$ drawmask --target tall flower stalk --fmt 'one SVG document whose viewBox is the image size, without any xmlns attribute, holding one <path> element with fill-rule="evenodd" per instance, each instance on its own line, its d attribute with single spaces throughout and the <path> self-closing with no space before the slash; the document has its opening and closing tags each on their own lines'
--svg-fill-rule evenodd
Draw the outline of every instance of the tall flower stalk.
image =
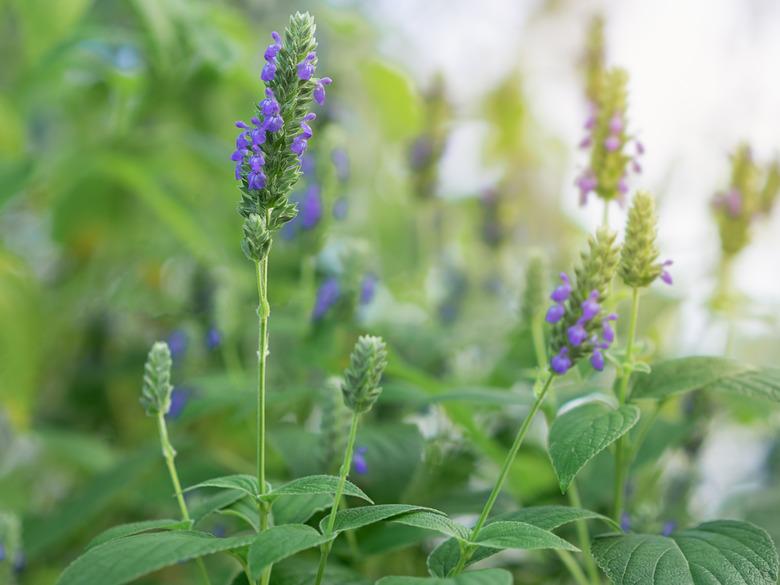
<svg viewBox="0 0 780 585">
<path fill-rule="evenodd" d="M 623 282 L 632 289 L 632 299 L 629 326 L 624 359 L 618 374 L 616 395 L 621 406 L 629 399 L 629 384 L 631 376 L 638 367 L 634 357 L 636 332 L 639 312 L 640 292 L 659 278 L 667 284 L 672 284 L 672 278 L 667 269 L 672 261 L 658 262 L 659 251 L 656 245 L 657 223 L 654 200 L 652 196 L 645 192 L 638 192 L 635 196 L 629 212 L 626 227 L 625 240 L 621 253 L 619 273 Z M 621 437 L 616 441 L 615 456 L 614 503 L 613 518 L 619 523 L 623 514 L 626 478 L 631 461 L 626 437 Z"/>
<path fill-rule="evenodd" d="M 235 176 L 242 194 L 238 212 L 244 217 L 242 248 L 247 258 L 254 263 L 258 300 L 257 452 L 256 474 L 260 496 L 267 493 L 266 472 L 266 415 L 265 410 L 270 307 L 268 296 L 269 256 L 274 233 L 297 216 L 297 206 L 289 201 L 289 195 L 302 173 L 301 159 L 313 134 L 310 124 L 317 116 L 309 110 L 313 101 L 321 105 L 325 100 L 325 87 L 332 82 L 329 77 L 319 78 L 314 76 L 317 65 L 315 26 L 313 19 L 308 13 L 296 13 L 291 18 L 283 38 L 277 32 L 272 32 L 272 42 L 264 52 L 265 64 L 260 77 L 265 85 L 264 98 L 257 103 L 255 116 L 251 118 L 251 125 L 242 121 L 236 122 L 239 133 L 231 160 L 235 161 Z M 268 529 L 270 509 L 261 497 L 258 501 L 259 531 Z M 270 579 L 270 568 L 264 572 L 262 582 L 267 584 Z"/>
<path fill-rule="evenodd" d="M 349 433 L 339 474 L 339 479 L 325 530 L 328 541 L 322 545 L 319 565 L 315 580 L 315 585 L 320 585 L 324 576 L 329 554 L 332 547 L 336 518 L 352 463 L 355 451 L 357 431 L 360 416 L 371 409 L 381 393 L 380 381 L 387 363 L 387 353 L 385 343 L 381 338 L 372 336 L 362 336 L 358 340 L 350 356 L 350 363 L 344 374 L 344 380 L 341 387 L 345 404 L 352 413 Z"/>
<path fill-rule="evenodd" d="M 180 510 L 182 519 L 190 524 L 191 518 L 185 500 L 175 464 L 176 452 L 169 439 L 165 417 L 171 406 L 171 395 L 173 388 L 171 382 L 171 371 L 172 361 L 170 349 L 165 342 L 155 342 L 149 352 L 145 366 L 142 388 L 141 403 L 147 415 L 156 418 L 162 451 Z M 195 560 L 202 575 L 204 583 L 211 585 L 203 559 L 199 558 Z"/>
<path fill-rule="evenodd" d="M 473 542 L 487 521 L 535 416 L 539 411 L 557 376 L 563 375 L 581 359 L 590 357 L 591 363 L 596 370 L 603 369 L 604 338 L 610 337 L 611 328 L 609 323 L 615 318 L 603 310 L 601 304 L 605 300 L 618 263 L 618 249 L 615 244 L 615 235 L 603 229 L 590 239 L 588 252 L 582 252 L 580 265 L 575 269 L 575 280 L 574 285 L 565 273 L 561 275 L 562 284 L 553 291 L 550 297 L 554 304 L 548 311 L 545 320 L 553 326 L 551 341 L 552 356 L 549 370 L 537 380 L 536 398 L 528 414 L 521 424 L 499 472 L 497 479 L 475 525 L 471 530 L 469 540 Z M 451 574 L 458 575 L 466 566 L 475 550 L 474 546 L 466 545 L 461 551 L 459 560 Z"/>
</svg>

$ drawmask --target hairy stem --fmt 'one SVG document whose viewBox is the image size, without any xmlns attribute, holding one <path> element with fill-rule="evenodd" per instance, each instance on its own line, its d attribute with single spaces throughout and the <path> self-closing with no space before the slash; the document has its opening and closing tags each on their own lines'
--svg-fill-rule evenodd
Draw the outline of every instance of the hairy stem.
<svg viewBox="0 0 780 585">
<path fill-rule="evenodd" d="M 625 358 L 620 376 L 618 391 L 618 400 L 621 405 L 625 404 L 628 397 L 628 385 L 633 369 L 633 354 L 639 308 L 639 288 L 632 288 L 632 304 Z M 620 523 L 624 507 L 625 484 L 630 462 L 626 452 L 627 448 L 625 436 L 616 441 L 615 456 L 614 501 L 613 517 L 616 522 Z"/>
<path fill-rule="evenodd" d="M 484 525 L 502 489 L 512 464 L 524 440 L 533 419 L 540 408 L 552 383 L 554 376 L 551 372 L 546 380 L 531 409 L 521 425 L 499 473 L 498 477 L 477 522 L 471 532 L 469 540 L 473 541 Z M 458 575 L 463 570 L 474 551 L 474 547 L 467 547 L 461 555 L 458 563 L 453 570 L 452 575 Z"/>
<path fill-rule="evenodd" d="M 179 506 L 183 521 L 192 522 L 186 504 L 174 460 L 176 453 L 169 439 L 164 415 L 161 411 L 157 416 L 157 420 L 160 440 L 163 454 Z M 201 571 L 204 582 L 208 585 L 211 585 L 207 570 L 203 561 L 201 558 L 197 558 L 196 563 Z"/>
<path fill-rule="evenodd" d="M 580 520 L 575 523 L 580 546 L 585 562 L 586 569 L 588 573 L 590 583 L 594 585 L 600 585 L 601 579 L 593 557 L 591 552 L 589 531 L 585 520 Z M 572 481 L 568 490 L 568 495 L 571 505 L 577 508 L 582 508 L 582 502 L 575 481 Z"/>
<path fill-rule="evenodd" d="M 349 435 L 348 442 L 345 451 L 340 473 L 339 481 L 331 508 L 325 533 L 329 538 L 333 533 L 335 525 L 336 517 L 343 494 L 349 472 L 351 468 L 353 454 L 355 446 L 359 417 L 359 413 L 355 412 L 352 416 L 352 420 Z M 320 585 L 325 573 L 328 557 L 332 547 L 333 539 L 322 545 L 319 565 L 315 581 L 315 585 Z"/>
</svg>

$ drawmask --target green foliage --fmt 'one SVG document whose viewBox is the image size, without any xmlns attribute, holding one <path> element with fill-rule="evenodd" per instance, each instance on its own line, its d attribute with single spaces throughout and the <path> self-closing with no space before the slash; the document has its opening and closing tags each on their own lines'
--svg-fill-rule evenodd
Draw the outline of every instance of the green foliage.
<svg viewBox="0 0 780 585">
<path fill-rule="evenodd" d="M 386 504 L 382 505 L 365 506 L 356 508 L 350 508 L 342 510 L 337 513 L 333 530 L 336 533 L 348 530 L 353 530 L 379 522 L 397 517 L 410 512 L 425 511 L 436 513 L 437 511 L 418 506 L 403 504 Z M 320 529 L 323 533 L 328 519 L 324 518 L 320 523 Z"/>
<path fill-rule="evenodd" d="M 236 474 L 232 475 L 209 479 L 192 486 L 188 487 L 185 491 L 195 490 L 201 488 L 212 487 L 230 490 L 238 490 L 254 498 L 258 497 L 259 493 L 257 478 L 247 474 Z"/>
<path fill-rule="evenodd" d="M 576 476 L 588 462 L 626 433 L 639 421 L 640 410 L 635 405 L 624 405 L 615 409 L 601 402 L 591 402 L 576 407 L 555 418 L 549 432 L 549 455 L 559 480 L 561 491 L 565 493 Z"/>
<path fill-rule="evenodd" d="M 241 244 L 243 252 L 248 259 L 255 262 L 260 262 L 268 255 L 271 243 L 271 235 L 265 224 L 265 218 L 252 212 L 244 221 L 243 228 L 243 238 Z"/>
<path fill-rule="evenodd" d="M 470 572 L 451 578 L 400 577 L 385 577 L 377 581 L 377 585 L 511 585 L 513 581 L 512 576 L 509 572 L 499 569 L 485 569 L 485 570 Z"/>
<path fill-rule="evenodd" d="M 760 368 L 725 358 L 700 356 L 669 360 L 654 364 L 650 373 L 638 375 L 632 394 L 636 398 L 646 398 L 659 400 L 697 390 L 705 390 L 765 399 L 776 401 L 780 400 L 780 370 L 775 368 Z"/>
<path fill-rule="evenodd" d="M 657 222 L 654 199 L 649 193 L 641 191 L 635 194 L 626 222 L 625 235 L 621 251 L 619 274 L 626 285 L 633 288 L 647 287 L 660 276 L 663 267 L 657 261 L 659 253 L 656 243 Z"/>
<path fill-rule="evenodd" d="M 261 499 L 273 499 L 279 496 L 292 496 L 301 495 L 306 496 L 316 494 L 335 494 L 339 483 L 339 477 L 324 475 L 317 475 L 298 478 L 278 487 L 273 489 L 262 496 Z M 359 488 L 347 480 L 344 489 L 344 495 L 353 496 L 364 500 L 373 503 L 371 499 Z"/>
<path fill-rule="evenodd" d="M 331 537 L 321 534 L 315 529 L 305 525 L 291 524 L 272 527 L 258 535 L 250 547 L 247 556 L 250 576 L 254 579 L 258 579 L 265 568 L 277 562 L 304 550 L 318 546 L 328 541 Z"/>
<path fill-rule="evenodd" d="M 148 416 L 155 416 L 167 413 L 170 408 L 171 394 L 173 387 L 171 383 L 171 372 L 172 361 L 169 346 L 163 342 L 155 342 L 149 352 L 144 371 L 141 399 L 141 403 Z"/>
<path fill-rule="evenodd" d="M 718 583 L 761 585 L 774 585 L 778 580 L 779 564 L 777 551 L 769 536 L 765 531 L 749 523 L 721 520 L 702 524 L 694 528 L 677 532 L 669 537 L 644 534 L 632 534 L 598 537 L 593 546 L 593 554 L 599 565 L 615 585 L 626 585 L 636 583 L 699 585 Z"/>
<path fill-rule="evenodd" d="M 372 336 L 360 336 L 350 356 L 350 366 L 345 370 L 342 391 L 345 403 L 354 413 L 364 413 L 370 410 L 378 398 L 382 390 L 380 383 L 383 372 L 387 364 L 387 352 L 385 344 L 381 338 Z"/>
<path fill-rule="evenodd" d="M 98 535 L 90 541 L 86 548 L 91 548 L 105 543 L 112 540 L 146 532 L 161 530 L 186 530 L 191 528 L 191 522 L 187 521 L 167 519 L 160 519 L 135 522 L 116 526 L 110 528 Z"/>
</svg>

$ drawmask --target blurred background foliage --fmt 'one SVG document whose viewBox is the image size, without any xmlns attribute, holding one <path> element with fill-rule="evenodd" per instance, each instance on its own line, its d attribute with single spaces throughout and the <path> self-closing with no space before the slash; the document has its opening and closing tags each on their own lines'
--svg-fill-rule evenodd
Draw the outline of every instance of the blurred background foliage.
<svg viewBox="0 0 780 585">
<path fill-rule="evenodd" d="M 411 502 L 469 515 L 479 508 L 517 423 L 529 406 L 536 361 L 519 309 L 528 259 L 541 252 L 552 272 L 567 267 L 584 242 L 585 230 L 559 210 L 559 180 L 569 148 L 535 123 L 519 68 L 486 92 L 480 114 L 488 128 L 481 162 L 497 170 L 495 182 L 457 199 L 441 189 L 440 162 L 458 117 L 442 75 L 417 83 L 379 49 L 382 31 L 355 6 L 340 3 L 192 0 L 0 0 L 0 534 L 0 578 L 32 585 L 49 584 L 92 536 L 112 524 L 175 513 L 151 424 L 137 403 L 144 355 L 153 340 L 167 339 L 174 353 L 175 400 L 171 424 L 184 483 L 253 467 L 255 304 L 253 271 L 239 249 L 240 227 L 231 163 L 232 121 L 246 116 L 259 96 L 261 55 L 268 31 L 281 27 L 293 9 L 310 9 L 318 20 L 321 69 L 335 80 L 297 193 L 301 215 L 275 244 L 270 270 L 271 336 L 270 383 L 271 475 L 275 480 L 329 470 L 331 448 L 320 436 L 321 407 L 329 400 L 327 378 L 340 372 L 359 332 L 385 335 L 392 350 L 384 394 L 358 439 L 366 449 L 368 473 L 355 479 L 378 502 Z M 635 469 L 634 526 L 659 530 L 666 521 L 685 523 L 712 510 L 689 502 L 703 483 L 714 491 L 709 499 L 736 516 L 754 517 L 780 537 L 776 487 L 780 481 L 772 417 L 762 405 L 732 404 L 699 396 L 669 402 Z M 388 526 L 359 534 L 364 574 L 422 574 L 431 535 L 410 527 Z M 542 423 L 514 465 L 502 506 L 563 502 L 545 452 Z M 707 429 L 731 424 L 754 461 L 732 484 L 706 484 Z M 674 354 L 673 332 L 685 291 L 652 292 L 644 310 L 645 355 Z M 504 556 L 524 583 L 566 583 L 550 554 Z M 581 482 L 585 507 L 604 511 L 612 473 L 607 456 L 590 466 Z M 777 344 L 777 325 L 757 340 L 744 331 L 739 345 L 761 362 Z M 558 402 L 606 388 L 606 379 L 567 383 L 559 389 Z M 144 583 L 186 583 L 187 570 L 174 567 Z M 279 582 L 295 582 L 302 558 L 274 570 Z M 203 526 L 218 533 L 237 529 L 233 519 Z M 342 582 L 364 582 L 345 571 Z M 209 499 L 192 502 L 208 510 Z"/>
</svg>

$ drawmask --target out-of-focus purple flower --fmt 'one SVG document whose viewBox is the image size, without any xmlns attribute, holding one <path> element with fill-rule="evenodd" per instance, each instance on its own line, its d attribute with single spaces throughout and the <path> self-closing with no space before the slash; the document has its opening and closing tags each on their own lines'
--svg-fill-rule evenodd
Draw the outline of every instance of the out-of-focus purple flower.
<svg viewBox="0 0 780 585">
<path fill-rule="evenodd" d="M 561 320 L 565 313 L 565 306 L 561 303 L 557 303 L 549 308 L 546 314 L 545 318 L 546 322 L 553 324 Z"/>
<path fill-rule="evenodd" d="M 331 155 L 331 159 L 336 170 L 337 177 L 340 181 L 345 182 L 349 179 L 350 170 L 348 152 L 343 148 L 337 147 L 332 150 Z"/>
<path fill-rule="evenodd" d="M 322 77 L 324 78 L 317 79 L 315 83 L 315 87 L 313 91 L 313 97 L 316 103 L 320 105 L 324 105 L 326 97 L 326 93 L 325 86 L 332 84 L 332 79 L 329 77 Z"/>
<path fill-rule="evenodd" d="M 342 220 L 346 218 L 348 213 L 349 205 L 348 199 L 344 196 L 340 196 L 334 203 L 332 212 L 334 218 L 338 220 Z"/>
<path fill-rule="evenodd" d="M 612 327 L 609 322 L 617 320 L 617 314 L 611 313 L 604 319 L 602 329 L 602 337 L 606 343 L 610 344 L 614 341 L 615 335 L 614 331 Z"/>
<path fill-rule="evenodd" d="M 670 273 L 665 267 L 673 265 L 673 260 L 667 260 L 662 263 L 662 271 L 660 276 L 663 282 L 669 285 L 673 285 L 673 279 Z"/>
<path fill-rule="evenodd" d="M 430 137 L 424 135 L 417 138 L 413 143 L 410 150 L 410 165 L 413 170 L 418 171 L 427 165 L 431 159 L 433 152 L 433 143 Z"/>
<path fill-rule="evenodd" d="M 582 319 L 586 322 L 594 318 L 599 312 L 601 308 L 600 304 L 598 302 L 599 294 L 597 290 L 593 290 L 588 297 L 582 304 Z"/>
<path fill-rule="evenodd" d="M 314 228 L 319 222 L 322 216 L 322 201 L 320 193 L 320 187 L 316 184 L 312 184 L 307 189 L 299 205 L 299 214 L 301 226 L 304 230 L 309 230 Z"/>
<path fill-rule="evenodd" d="M 565 374 L 570 368 L 572 364 L 571 360 L 569 357 L 569 351 L 567 347 L 562 347 L 559 352 L 559 353 L 554 356 L 551 361 L 551 366 L 554 372 L 560 375 Z"/>
<path fill-rule="evenodd" d="M 739 217 L 742 211 L 742 194 L 738 189 L 732 188 L 726 193 L 716 197 L 713 203 L 714 207 L 724 209 L 728 215 L 733 218 Z"/>
<path fill-rule="evenodd" d="M 328 277 L 317 290 L 315 302 L 311 317 L 315 321 L 322 319 L 338 300 L 341 293 L 339 282 L 336 277 Z"/>
<path fill-rule="evenodd" d="M 604 146 L 609 152 L 613 152 L 617 150 L 620 146 L 620 137 L 613 135 L 611 135 L 606 138 L 604 142 Z"/>
<path fill-rule="evenodd" d="M 221 335 L 218 329 L 212 326 L 208 330 L 206 334 L 205 341 L 206 345 L 209 350 L 214 350 L 220 345 L 221 341 Z"/>
<path fill-rule="evenodd" d="M 300 124 L 302 132 L 295 137 L 290 148 L 291 151 L 301 157 L 307 148 L 308 141 L 313 135 L 312 129 L 308 123 L 316 118 L 316 114 L 312 112 L 306 114 Z"/>
<path fill-rule="evenodd" d="M 598 371 L 603 371 L 605 363 L 604 358 L 600 348 L 599 350 L 598 346 L 593 352 L 590 358 L 590 362 L 593 368 Z"/>
<path fill-rule="evenodd" d="M 622 116 L 617 112 L 610 120 L 609 125 L 609 129 L 611 133 L 615 135 L 619 135 L 623 131 L 624 127 Z"/>
<path fill-rule="evenodd" d="M 378 279 L 376 275 L 372 273 L 368 273 L 362 279 L 360 287 L 360 304 L 365 305 L 370 303 L 374 298 L 376 291 L 376 286 L 378 282 Z"/>
<path fill-rule="evenodd" d="M 584 325 L 585 321 L 581 317 L 575 324 L 567 329 L 567 338 L 570 344 L 574 346 L 580 346 L 584 342 L 588 335 Z"/>
<path fill-rule="evenodd" d="M 4 561 L 6 557 L 6 551 L 5 547 L 3 543 L 0 543 L 0 562 Z"/>
<path fill-rule="evenodd" d="M 186 352 L 188 344 L 187 334 L 184 330 L 177 329 L 170 333 L 167 340 L 167 343 L 170 349 L 171 354 L 174 359 L 183 357 Z"/>
<path fill-rule="evenodd" d="M 314 73 L 315 69 L 313 62 L 316 58 L 316 52 L 310 52 L 304 59 L 302 62 L 297 65 L 297 74 L 299 79 L 304 80 L 309 80 Z"/>
<path fill-rule="evenodd" d="M 171 401 L 169 411 L 165 414 L 165 418 L 172 421 L 178 419 L 181 415 L 190 399 L 192 392 L 189 388 L 174 388 L 171 393 Z"/>
<path fill-rule="evenodd" d="M 268 83 L 274 79 L 277 68 L 277 56 L 282 47 L 281 42 L 281 38 L 277 31 L 272 32 L 273 43 L 269 45 L 265 51 L 264 56 L 266 63 L 262 71 L 261 76 L 262 81 Z"/>
<path fill-rule="evenodd" d="M 576 179 L 575 184 L 578 188 L 580 192 L 579 202 L 581 206 L 587 205 L 588 195 L 595 190 L 598 185 L 597 179 L 589 168 Z"/>
<path fill-rule="evenodd" d="M 311 176 L 314 174 L 316 166 L 315 160 L 313 156 L 304 154 L 301 158 L 301 170 L 305 176 Z"/>
<path fill-rule="evenodd" d="M 560 277 L 562 284 L 557 287 L 550 296 L 551 300 L 555 301 L 556 303 L 560 303 L 564 302 L 568 299 L 570 295 L 572 290 L 571 283 L 567 274 L 562 272 L 560 273 Z"/>
<path fill-rule="evenodd" d="M 667 537 L 674 533 L 677 527 L 677 523 L 672 520 L 665 522 L 662 528 L 661 535 Z"/>
<path fill-rule="evenodd" d="M 367 447 L 358 446 L 355 450 L 353 454 L 352 469 L 356 474 L 360 475 L 364 475 L 368 473 L 368 467 L 365 455 L 367 451 Z"/>
<path fill-rule="evenodd" d="M 627 512 L 623 512 L 621 516 L 620 523 L 620 527 L 623 532 L 627 532 L 631 530 L 631 519 Z"/>
</svg>

